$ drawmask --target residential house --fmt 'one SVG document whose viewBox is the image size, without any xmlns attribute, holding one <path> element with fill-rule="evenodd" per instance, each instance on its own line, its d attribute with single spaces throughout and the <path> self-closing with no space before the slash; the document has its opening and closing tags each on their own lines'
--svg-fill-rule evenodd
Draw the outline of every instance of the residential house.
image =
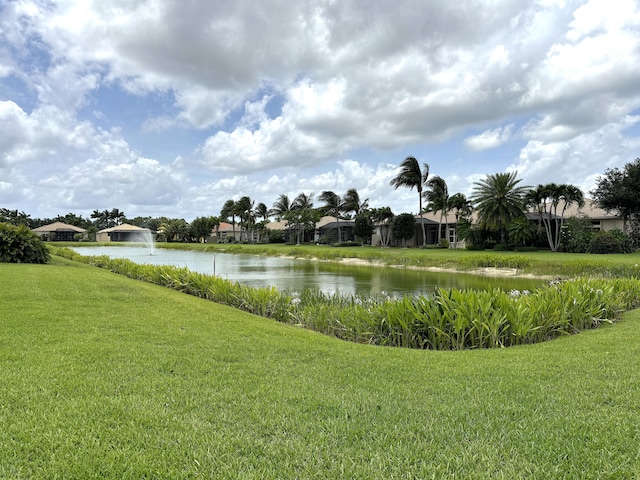
<svg viewBox="0 0 640 480">
<path fill-rule="evenodd" d="M 96 235 L 96 242 L 141 242 L 146 241 L 152 233 L 150 229 L 140 227 L 125 223 L 98 231 Z"/>
<path fill-rule="evenodd" d="M 76 235 L 80 234 L 84 235 L 86 233 L 86 229 L 60 222 L 54 222 L 54 223 L 35 228 L 32 231 L 40 236 L 44 239 L 50 241 L 74 241 Z"/>
</svg>

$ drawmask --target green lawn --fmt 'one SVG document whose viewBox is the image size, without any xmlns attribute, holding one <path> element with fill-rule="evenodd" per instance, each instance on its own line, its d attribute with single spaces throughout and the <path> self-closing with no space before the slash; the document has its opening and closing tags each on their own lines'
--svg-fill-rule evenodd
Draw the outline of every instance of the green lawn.
<svg viewBox="0 0 640 480">
<path fill-rule="evenodd" d="M 618 324 L 532 346 L 457 352 L 435 352 L 357 345 L 265 319 L 85 265 L 55 258 L 50 266 L 0 264 L 0 478 L 509 478 L 640 478 L 640 311 L 628 312 Z"/>
</svg>

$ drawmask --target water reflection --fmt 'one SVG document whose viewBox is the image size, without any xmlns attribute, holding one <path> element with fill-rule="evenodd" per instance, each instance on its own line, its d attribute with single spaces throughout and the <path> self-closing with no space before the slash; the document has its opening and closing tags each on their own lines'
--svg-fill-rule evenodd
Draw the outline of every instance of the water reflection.
<svg viewBox="0 0 640 480">
<path fill-rule="evenodd" d="M 132 247 L 72 247 L 81 255 L 107 255 L 113 258 L 126 258 L 137 263 L 186 267 L 193 271 L 214 275 L 254 287 L 274 286 L 283 291 L 300 291 L 307 288 L 320 290 L 328 294 L 338 293 L 349 295 L 377 295 L 383 292 L 397 296 L 404 294 L 424 295 L 434 291 L 436 287 L 453 288 L 494 289 L 492 288 L 531 290 L 541 285 L 543 281 L 532 279 L 494 277 L 459 273 L 437 272 L 374 266 L 362 266 L 345 263 L 323 262 L 251 255 L 157 249 L 150 255 L 148 249 Z"/>
</svg>

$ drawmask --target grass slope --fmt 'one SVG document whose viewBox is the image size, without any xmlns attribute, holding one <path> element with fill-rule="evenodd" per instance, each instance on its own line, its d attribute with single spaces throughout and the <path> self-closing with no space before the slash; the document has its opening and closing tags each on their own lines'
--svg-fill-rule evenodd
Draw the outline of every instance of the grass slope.
<svg viewBox="0 0 640 480">
<path fill-rule="evenodd" d="M 537 345 L 505 349 L 453 352 L 418 351 L 356 345 L 260 318 L 209 302 L 76 263 L 57 259 L 50 265 L 0 265 L 0 478 L 15 478 L 503 478 L 638 478 L 640 459 L 640 312 L 629 312 L 619 324 Z"/>
</svg>

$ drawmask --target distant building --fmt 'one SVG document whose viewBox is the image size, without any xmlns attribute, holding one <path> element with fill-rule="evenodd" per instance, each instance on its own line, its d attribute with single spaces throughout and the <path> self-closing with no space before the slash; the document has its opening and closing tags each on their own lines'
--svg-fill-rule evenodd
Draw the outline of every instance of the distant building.
<svg viewBox="0 0 640 480">
<path fill-rule="evenodd" d="M 35 228 L 31 231 L 41 236 L 44 240 L 53 241 L 75 241 L 75 235 L 80 234 L 84 235 L 86 233 L 86 229 L 60 222 L 54 222 L 54 223 Z"/>
<path fill-rule="evenodd" d="M 96 235 L 96 242 L 127 242 L 136 241 L 140 242 L 145 241 L 145 236 L 151 235 L 151 230 L 124 223 L 120 225 L 101 230 Z"/>
</svg>

